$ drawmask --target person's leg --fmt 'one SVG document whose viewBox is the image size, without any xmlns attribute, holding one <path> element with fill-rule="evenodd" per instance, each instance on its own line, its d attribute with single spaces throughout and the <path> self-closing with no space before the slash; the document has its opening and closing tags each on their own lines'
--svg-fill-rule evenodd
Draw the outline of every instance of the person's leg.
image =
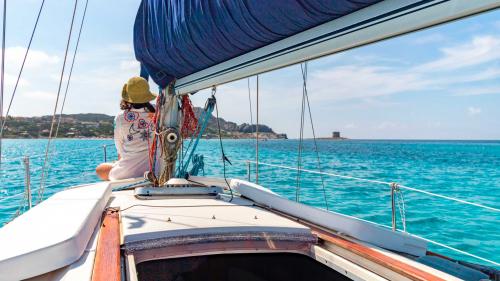
<svg viewBox="0 0 500 281">
<path fill-rule="evenodd" d="M 98 177 L 102 180 L 108 181 L 109 179 L 109 174 L 112 168 L 113 168 L 113 164 L 109 163 L 103 163 L 99 165 L 98 165 L 96 169 L 96 173 Z"/>
</svg>

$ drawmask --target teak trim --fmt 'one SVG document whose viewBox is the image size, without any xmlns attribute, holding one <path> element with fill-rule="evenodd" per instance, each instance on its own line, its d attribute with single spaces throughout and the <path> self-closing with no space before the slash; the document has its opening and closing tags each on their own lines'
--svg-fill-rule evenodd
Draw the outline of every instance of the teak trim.
<svg viewBox="0 0 500 281">
<path fill-rule="evenodd" d="M 391 257 L 368 247 L 348 240 L 341 237 L 324 231 L 319 229 L 313 229 L 313 233 L 317 235 L 321 239 L 351 252 L 366 259 L 371 261 L 412 280 L 419 281 L 445 281 L 445 280 L 432 274 L 422 270 L 404 262 Z"/>
<path fill-rule="evenodd" d="M 409 264 L 391 257 L 361 244 L 348 240 L 326 230 L 312 223 L 289 215 L 274 209 L 262 206 L 259 206 L 269 211 L 289 219 L 293 220 L 310 228 L 312 233 L 316 235 L 320 239 L 328 242 L 372 262 L 388 269 L 411 280 L 418 281 L 446 281 L 446 280 Z M 356 261 L 351 261 L 359 265 Z"/>
<path fill-rule="evenodd" d="M 117 209 L 109 208 L 104 211 L 96 252 L 92 277 L 92 281 L 120 281 L 121 276 L 120 267 L 120 234 L 119 213 Z"/>
</svg>

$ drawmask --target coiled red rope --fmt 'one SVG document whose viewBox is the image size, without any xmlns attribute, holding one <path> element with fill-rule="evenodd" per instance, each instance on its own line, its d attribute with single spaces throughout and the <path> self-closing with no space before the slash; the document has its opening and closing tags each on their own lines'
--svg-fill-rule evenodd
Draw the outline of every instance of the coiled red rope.
<svg viewBox="0 0 500 281">
<path fill-rule="evenodd" d="M 182 123 L 181 132 L 182 138 L 186 139 L 187 138 L 191 136 L 197 131 L 198 125 L 198 120 L 194 113 L 193 106 L 190 99 L 188 95 L 183 95 L 182 98 L 182 113 L 183 119 Z"/>
</svg>

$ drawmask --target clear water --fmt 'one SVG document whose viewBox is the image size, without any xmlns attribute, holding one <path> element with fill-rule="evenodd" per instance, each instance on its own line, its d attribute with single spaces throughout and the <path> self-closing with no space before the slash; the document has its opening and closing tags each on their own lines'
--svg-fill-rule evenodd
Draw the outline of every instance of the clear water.
<svg viewBox="0 0 500 281">
<path fill-rule="evenodd" d="M 323 171 L 332 173 L 399 183 L 416 188 L 494 207 L 500 209 L 500 141 L 383 141 L 363 140 L 331 141 L 323 140 L 318 142 Z M 410 191 L 403 191 L 406 205 L 407 231 L 448 245 L 500 263 L 500 213 L 428 196 Z M 103 145 L 108 144 L 108 159 L 116 159 L 116 153 L 110 140 L 55 140 L 57 154 L 52 155 L 49 175 L 46 182 L 45 198 L 69 186 L 99 180 L 93 173 L 95 166 L 103 160 Z M 389 226 L 391 222 L 390 187 L 383 185 L 324 176 L 326 196 L 331 210 Z M 22 196 L 1 200 L 23 191 L 24 181 L 23 163 L 20 159 L 23 155 L 31 155 L 31 166 L 32 188 L 38 188 L 43 155 L 47 140 L 4 140 L 3 146 L 2 177 L 0 193 L 0 224 L 8 221 L 17 210 Z M 285 170 L 267 166 L 259 166 L 259 183 L 292 200 L 296 199 L 297 171 Z M 247 178 L 247 166 L 244 160 L 255 158 L 254 140 L 223 140 L 225 152 L 233 164 L 225 166 L 227 177 Z M 260 142 L 260 162 L 297 167 L 297 140 L 271 140 Z M 300 183 L 300 201 L 310 205 L 325 208 L 321 178 L 318 174 L 302 173 Z M 211 176 L 223 176 L 223 171 L 218 140 L 202 140 L 197 151 L 205 156 L 205 174 Z M 317 170 L 317 162 L 312 141 L 305 141 L 302 166 L 306 169 Z M 457 258 L 479 263 L 487 263 L 432 245 L 430 249 Z M 250 177 L 255 180 L 254 166 Z"/>
</svg>

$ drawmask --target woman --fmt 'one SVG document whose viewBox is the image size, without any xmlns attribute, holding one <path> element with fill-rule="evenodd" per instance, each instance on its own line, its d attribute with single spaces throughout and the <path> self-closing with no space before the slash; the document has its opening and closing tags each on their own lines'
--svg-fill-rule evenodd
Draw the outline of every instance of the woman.
<svg viewBox="0 0 500 281">
<path fill-rule="evenodd" d="M 142 177 L 145 172 L 149 170 L 149 154 L 148 152 L 150 140 L 152 136 L 152 120 L 155 110 L 151 102 L 157 96 L 150 92 L 148 81 L 141 77 L 132 77 L 124 86 L 122 92 L 122 100 L 120 106 L 122 112 L 115 117 L 114 134 L 115 143 L 118 154 L 118 161 L 114 163 L 102 163 L 96 169 L 97 175 L 103 180 L 115 180 L 138 177 Z"/>
</svg>

